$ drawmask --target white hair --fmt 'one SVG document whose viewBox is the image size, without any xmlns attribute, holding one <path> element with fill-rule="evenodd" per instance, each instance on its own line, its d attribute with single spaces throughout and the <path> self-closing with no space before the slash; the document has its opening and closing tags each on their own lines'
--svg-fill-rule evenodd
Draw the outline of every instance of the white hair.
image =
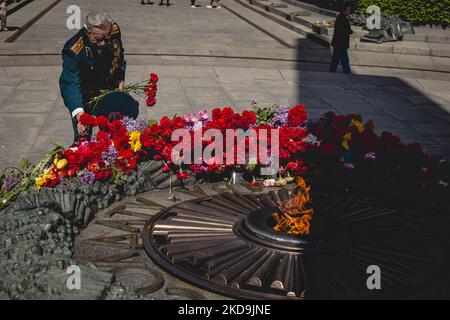
<svg viewBox="0 0 450 320">
<path fill-rule="evenodd" d="M 113 21 L 109 14 L 103 11 L 93 11 L 89 13 L 88 13 L 86 17 L 86 26 L 89 30 L 93 28 L 94 27 L 102 28 L 112 25 Z"/>
</svg>

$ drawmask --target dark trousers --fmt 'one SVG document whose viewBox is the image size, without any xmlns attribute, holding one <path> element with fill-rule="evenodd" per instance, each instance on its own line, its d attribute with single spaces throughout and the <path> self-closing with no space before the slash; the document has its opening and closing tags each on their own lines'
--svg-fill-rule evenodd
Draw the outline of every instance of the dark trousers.
<svg viewBox="0 0 450 320">
<path fill-rule="evenodd" d="M 332 56 L 330 65 L 329 72 L 336 72 L 339 64 L 340 63 L 342 64 L 343 70 L 344 73 L 349 74 L 351 73 L 348 53 L 348 49 L 346 48 L 337 48 L 336 46 L 333 50 L 333 54 Z"/>
<path fill-rule="evenodd" d="M 195 6 L 195 4 L 196 0 L 191 0 L 191 6 Z"/>
</svg>

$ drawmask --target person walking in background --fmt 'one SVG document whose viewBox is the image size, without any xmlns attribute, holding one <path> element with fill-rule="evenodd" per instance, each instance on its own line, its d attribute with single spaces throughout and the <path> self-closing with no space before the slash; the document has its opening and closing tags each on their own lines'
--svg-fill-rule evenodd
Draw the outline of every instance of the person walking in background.
<svg viewBox="0 0 450 320">
<path fill-rule="evenodd" d="M 7 15 L 6 0 L 0 0 L 0 32 L 2 31 L 6 31 L 8 30 L 6 26 L 7 22 Z"/>
<path fill-rule="evenodd" d="M 152 0 L 146 0 L 148 1 L 144 0 L 141 0 L 141 5 L 147 5 L 145 4 L 152 5 L 154 4 L 155 3 L 150 1 Z"/>
<path fill-rule="evenodd" d="M 171 6 L 171 3 L 170 5 L 169 0 L 166 0 L 166 5 L 167 7 Z M 161 0 L 159 4 L 157 5 L 161 6 L 164 5 L 163 1 L 165 0 Z"/>
<path fill-rule="evenodd" d="M 195 4 L 196 0 L 191 0 L 191 8 L 197 8 L 197 6 Z"/>
<path fill-rule="evenodd" d="M 342 64 L 343 72 L 347 74 L 351 73 L 348 52 L 350 36 L 353 32 L 351 28 L 350 24 L 347 18 L 351 13 L 353 8 L 353 4 L 349 1 L 343 4 L 341 8 L 340 13 L 337 17 L 335 21 L 334 28 L 334 32 L 331 44 L 333 47 L 333 53 L 330 65 L 329 72 L 336 72 L 339 62 Z"/>
<path fill-rule="evenodd" d="M 207 8 L 214 8 L 219 9 L 221 8 L 221 4 L 220 0 L 211 0 L 210 3 L 210 5 L 207 5 Z M 217 4 L 214 4 L 215 3 Z"/>
</svg>

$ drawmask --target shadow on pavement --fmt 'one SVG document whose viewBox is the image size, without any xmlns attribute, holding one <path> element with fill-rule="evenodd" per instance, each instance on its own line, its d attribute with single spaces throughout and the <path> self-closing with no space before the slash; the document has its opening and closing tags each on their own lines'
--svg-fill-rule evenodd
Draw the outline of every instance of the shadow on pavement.
<svg viewBox="0 0 450 320">
<path fill-rule="evenodd" d="M 297 44 L 297 61 L 304 61 L 305 51 L 313 50 L 317 53 L 311 56 L 311 51 L 307 55 L 309 60 L 314 59 L 309 63 L 297 62 L 296 79 L 298 83 L 298 91 L 297 100 L 306 106 L 310 116 L 318 116 L 330 110 L 340 114 L 356 113 L 362 115 L 363 121 L 374 120 L 376 131 L 380 134 L 384 131 L 389 131 L 398 136 L 405 142 L 418 142 L 429 152 L 450 158 L 450 102 L 430 94 L 430 89 L 443 92 L 448 91 L 448 83 L 432 80 L 407 78 L 373 75 L 343 74 L 340 65 L 337 73 L 328 73 L 329 65 L 322 62 L 331 60 L 332 48 L 326 49 L 311 49 L 307 43 L 311 40 L 300 39 Z M 440 84 L 443 88 L 437 88 Z M 313 60 L 317 59 L 317 64 Z"/>
</svg>

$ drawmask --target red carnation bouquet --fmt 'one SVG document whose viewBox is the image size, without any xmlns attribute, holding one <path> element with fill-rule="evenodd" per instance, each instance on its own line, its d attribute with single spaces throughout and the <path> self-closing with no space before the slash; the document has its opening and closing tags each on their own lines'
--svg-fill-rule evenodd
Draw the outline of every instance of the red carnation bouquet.
<svg viewBox="0 0 450 320">
<path fill-rule="evenodd" d="M 158 78 L 157 74 L 151 72 L 149 75 L 149 78 L 143 81 L 126 85 L 122 91 L 128 93 L 134 93 L 145 98 L 146 100 L 146 105 L 149 107 L 153 107 L 156 103 L 157 83 L 159 79 Z M 108 94 L 115 91 L 120 91 L 118 88 L 113 90 L 101 90 L 99 95 L 93 98 L 87 103 L 87 107 L 94 110 L 101 99 Z"/>
</svg>

